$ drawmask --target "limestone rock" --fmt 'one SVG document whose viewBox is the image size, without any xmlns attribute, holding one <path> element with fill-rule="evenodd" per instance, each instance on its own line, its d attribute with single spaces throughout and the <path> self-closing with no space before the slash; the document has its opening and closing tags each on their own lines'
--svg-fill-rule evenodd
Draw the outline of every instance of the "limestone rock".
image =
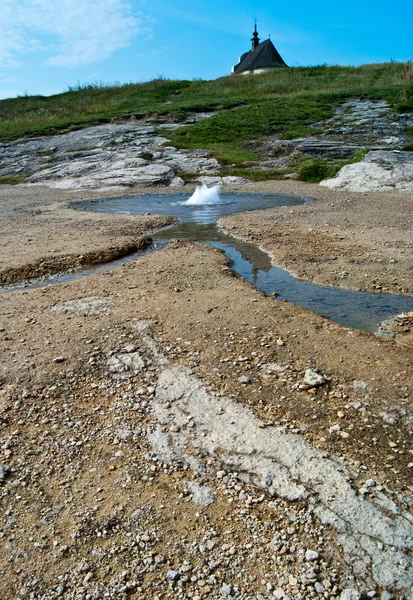
<svg viewBox="0 0 413 600">
<path fill-rule="evenodd" d="M 144 369 L 145 365 L 144 361 L 140 355 L 136 351 L 131 353 L 125 353 L 113 356 L 108 359 L 107 364 L 110 372 L 116 373 L 131 372 L 136 374 L 140 373 Z"/>
<path fill-rule="evenodd" d="M 407 191 L 413 191 L 413 152 L 385 151 L 370 151 L 361 162 L 344 166 L 334 178 L 323 181 L 319 184 L 332 189 L 346 190 L 354 192 L 368 192 L 372 191 L 381 192 L 398 190 Z"/>
<path fill-rule="evenodd" d="M 147 436 L 160 460 L 180 460 L 201 474 L 207 470 L 199 455 L 215 457 L 226 471 L 237 472 L 243 481 L 254 484 L 288 500 L 300 500 L 308 502 L 314 514 L 324 524 L 334 528 L 343 547 L 344 555 L 352 563 L 352 557 L 358 556 L 358 576 L 361 580 L 372 581 L 380 588 L 399 590 L 409 600 L 413 600 L 413 566 L 411 558 L 413 547 L 413 519 L 410 513 L 403 511 L 383 494 L 377 497 L 374 486 L 368 497 L 357 492 L 350 482 L 345 465 L 338 465 L 336 461 L 324 458 L 303 439 L 281 428 L 269 427 L 262 428 L 262 422 L 246 408 L 226 398 L 209 395 L 205 388 L 182 367 L 167 367 L 160 375 L 153 407 L 160 425 Z M 348 600 L 359 598 L 357 590 L 346 589 L 342 598 Z M 163 425 L 177 424 L 179 431 L 164 433 Z M 195 426 L 190 428 L 188 416 Z M 193 454 L 190 448 L 197 448 L 197 453 Z"/>
<path fill-rule="evenodd" d="M 187 482 L 187 486 L 193 495 L 193 500 L 194 504 L 205 507 L 209 506 L 214 503 L 214 495 L 213 490 L 209 487 L 198 482 L 193 481 L 191 482 Z"/>
<path fill-rule="evenodd" d="M 359 600 L 361 596 L 359 592 L 358 591 L 351 588 L 350 588 L 343 590 L 343 591 L 340 596 L 340 600 Z"/>
<path fill-rule="evenodd" d="M 0 144 L 0 176 L 26 175 L 26 184 L 41 185 L 67 190 L 86 189 L 106 189 L 139 186 L 183 186 L 184 182 L 175 172 L 207 174 L 218 170 L 220 166 L 217 160 L 209 157 L 209 150 L 201 149 L 185 153 L 172 146 L 164 146 L 167 139 L 159 135 L 153 126 L 128 124 L 108 124 L 50 137 L 42 137 L 5 144 Z"/>
<path fill-rule="evenodd" d="M 321 374 L 311 369 L 307 369 L 305 372 L 304 379 L 304 385 L 309 388 L 316 387 L 323 385 L 326 381 L 325 377 Z"/>
<path fill-rule="evenodd" d="M 216 176 L 201 176 L 196 179 L 202 184 L 209 185 L 235 185 L 248 184 L 253 182 L 248 179 L 240 177 L 232 176 L 226 176 L 222 177 Z"/>
</svg>

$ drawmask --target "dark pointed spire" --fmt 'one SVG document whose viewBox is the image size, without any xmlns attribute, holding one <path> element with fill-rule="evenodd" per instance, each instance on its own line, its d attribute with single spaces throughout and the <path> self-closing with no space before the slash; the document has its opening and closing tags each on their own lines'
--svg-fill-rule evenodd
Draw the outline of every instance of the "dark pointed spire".
<svg viewBox="0 0 413 600">
<path fill-rule="evenodd" d="M 257 27 L 257 22 L 255 18 L 255 28 L 253 33 L 252 44 L 252 50 L 253 50 L 259 45 L 260 41 L 258 36 Z"/>
</svg>

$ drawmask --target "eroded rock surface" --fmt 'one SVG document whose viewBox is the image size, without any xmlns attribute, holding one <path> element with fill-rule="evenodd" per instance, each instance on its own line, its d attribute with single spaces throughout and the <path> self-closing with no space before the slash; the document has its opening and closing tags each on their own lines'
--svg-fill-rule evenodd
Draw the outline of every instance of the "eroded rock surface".
<svg viewBox="0 0 413 600">
<path fill-rule="evenodd" d="M 361 162 L 344 166 L 334 178 L 325 180 L 320 184 L 331 189 L 341 189 L 356 192 L 364 192 L 375 191 L 382 192 L 398 190 L 407 191 L 413 191 L 413 152 L 390 151 L 371 151 L 365 156 Z"/>
<path fill-rule="evenodd" d="M 343 547 L 345 558 L 359 578 L 367 584 L 405 593 L 406 598 L 413 599 L 413 566 L 411 556 L 413 548 L 413 515 L 399 508 L 373 480 L 364 493 L 358 492 L 350 483 L 350 475 L 345 466 L 332 459 L 326 459 L 299 436 L 288 432 L 283 428 L 267 427 L 246 408 L 224 397 L 211 396 L 198 380 L 189 375 L 185 368 L 178 366 L 164 369 L 159 377 L 154 408 L 160 424 L 148 437 L 162 461 L 182 461 L 201 474 L 206 473 L 208 455 L 218 459 L 226 470 L 237 472 L 240 478 L 267 490 L 273 495 L 292 500 L 307 500 L 310 509 L 322 522 L 334 528 Z M 168 426 L 168 432 L 163 431 Z"/>
<path fill-rule="evenodd" d="M 157 133 L 155 127 L 148 125 L 118 124 L 108 124 L 50 137 L 43 137 L 0 145 L 0 177 L 19 176 L 27 176 L 26 183 L 42 185 L 68 190 L 85 189 L 160 186 L 184 186 L 184 180 L 177 176 L 177 172 L 207 174 L 216 172 L 220 166 L 217 160 L 208 157 L 208 150 L 196 150 L 186 153 L 182 152 L 171 146 L 162 146 L 169 140 Z"/>
</svg>

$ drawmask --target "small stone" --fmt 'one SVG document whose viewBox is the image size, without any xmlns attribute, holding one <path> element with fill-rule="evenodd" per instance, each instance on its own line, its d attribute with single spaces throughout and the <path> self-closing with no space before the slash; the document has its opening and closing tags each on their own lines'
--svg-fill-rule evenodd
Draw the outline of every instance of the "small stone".
<svg viewBox="0 0 413 600">
<path fill-rule="evenodd" d="M 283 588 L 277 588 L 273 593 L 273 598 L 277 600 L 282 600 L 284 597 L 285 599 L 285 592 L 281 589 Z"/>
<path fill-rule="evenodd" d="M 310 549 L 306 551 L 305 556 L 306 560 L 309 561 L 315 561 L 319 558 L 319 554 L 315 551 Z"/>
<path fill-rule="evenodd" d="M 340 596 L 340 600 L 360 600 L 361 595 L 360 594 L 357 590 L 350 588 L 343 590 Z"/>
<path fill-rule="evenodd" d="M 280 338 L 279 337 L 276 341 L 276 344 L 279 346 L 284 346 L 285 344 L 285 342 Z"/>
<path fill-rule="evenodd" d="M 222 479 L 226 474 L 226 472 L 222 470 L 218 470 L 220 471 L 217 471 L 216 475 L 217 479 Z"/>
<path fill-rule="evenodd" d="M 179 574 L 177 571 L 173 570 L 168 570 L 168 571 L 165 578 L 168 581 L 175 581 L 179 578 Z"/>
<path fill-rule="evenodd" d="M 325 588 L 324 587 L 320 582 L 316 582 L 314 585 L 314 587 L 315 591 L 319 594 L 323 594 L 325 592 Z"/>
<path fill-rule="evenodd" d="M 133 344 L 127 344 L 123 349 L 122 351 L 126 353 L 132 353 L 136 351 L 136 346 Z"/>
<path fill-rule="evenodd" d="M 317 387 L 322 385 L 326 383 L 326 379 L 323 375 L 318 373 L 311 369 L 307 369 L 305 372 L 304 377 L 304 384 L 309 386 L 310 387 Z"/>
<path fill-rule="evenodd" d="M 65 361 L 66 360 L 65 357 L 61 356 L 57 356 L 59 357 L 55 357 L 53 360 L 54 363 L 61 363 Z"/>
<path fill-rule="evenodd" d="M 380 600 L 393 600 L 394 598 L 392 594 L 387 591 L 383 591 L 380 596 Z"/>
<path fill-rule="evenodd" d="M 2 463 L 0 463 L 0 482 L 3 482 L 6 478 L 10 471 L 10 469 L 6 464 Z"/>
<path fill-rule="evenodd" d="M 250 378 L 246 376 L 240 376 L 238 379 L 239 382 L 243 384 L 250 384 L 251 382 Z"/>
<path fill-rule="evenodd" d="M 221 597 L 222 596 L 227 598 L 231 596 L 232 591 L 232 587 L 230 584 L 226 584 L 224 583 L 220 590 Z"/>
</svg>

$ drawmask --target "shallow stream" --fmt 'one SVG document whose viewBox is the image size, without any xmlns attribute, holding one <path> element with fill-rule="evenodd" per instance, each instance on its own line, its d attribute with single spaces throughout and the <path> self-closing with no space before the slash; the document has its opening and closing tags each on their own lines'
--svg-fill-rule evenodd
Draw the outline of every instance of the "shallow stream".
<svg viewBox="0 0 413 600">
<path fill-rule="evenodd" d="M 276 295 L 277 300 L 284 300 L 307 308 L 343 325 L 372 332 L 376 331 L 380 322 L 398 314 L 413 310 L 413 298 L 389 294 L 376 294 L 368 292 L 357 292 L 344 289 L 319 285 L 296 279 L 285 270 L 273 265 L 269 256 L 253 244 L 240 241 L 218 230 L 217 221 L 222 217 L 239 212 L 301 204 L 309 200 L 301 198 L 276 195 L 223 193 L 219 199 L 213 199 L 207 204 L 188 204 L 188 196 L 179 194 L 117 198 L 83 203 L 78 207 L 84 210 L 89 210 L 119 214 L 141 214 L 148 213 L 173 215 L 180 219 L 179 223 L 161 231 L 153 236 L 154 244 L 149 251 L 153 251 L 165 246 L 172 239 L 210 244 L 222 250 L 231 261 L 231 267 L 236 274 L 252 284 L 267 295 Z M 57 278 L 62 281 L 80 277 L 78 273 Z M 84 275 L 98 272 L 108 267 L 104 266 L 87 271 Z M 126 259 L 121 259 L 113 265 L 124 263 Z"/>
</svg>

